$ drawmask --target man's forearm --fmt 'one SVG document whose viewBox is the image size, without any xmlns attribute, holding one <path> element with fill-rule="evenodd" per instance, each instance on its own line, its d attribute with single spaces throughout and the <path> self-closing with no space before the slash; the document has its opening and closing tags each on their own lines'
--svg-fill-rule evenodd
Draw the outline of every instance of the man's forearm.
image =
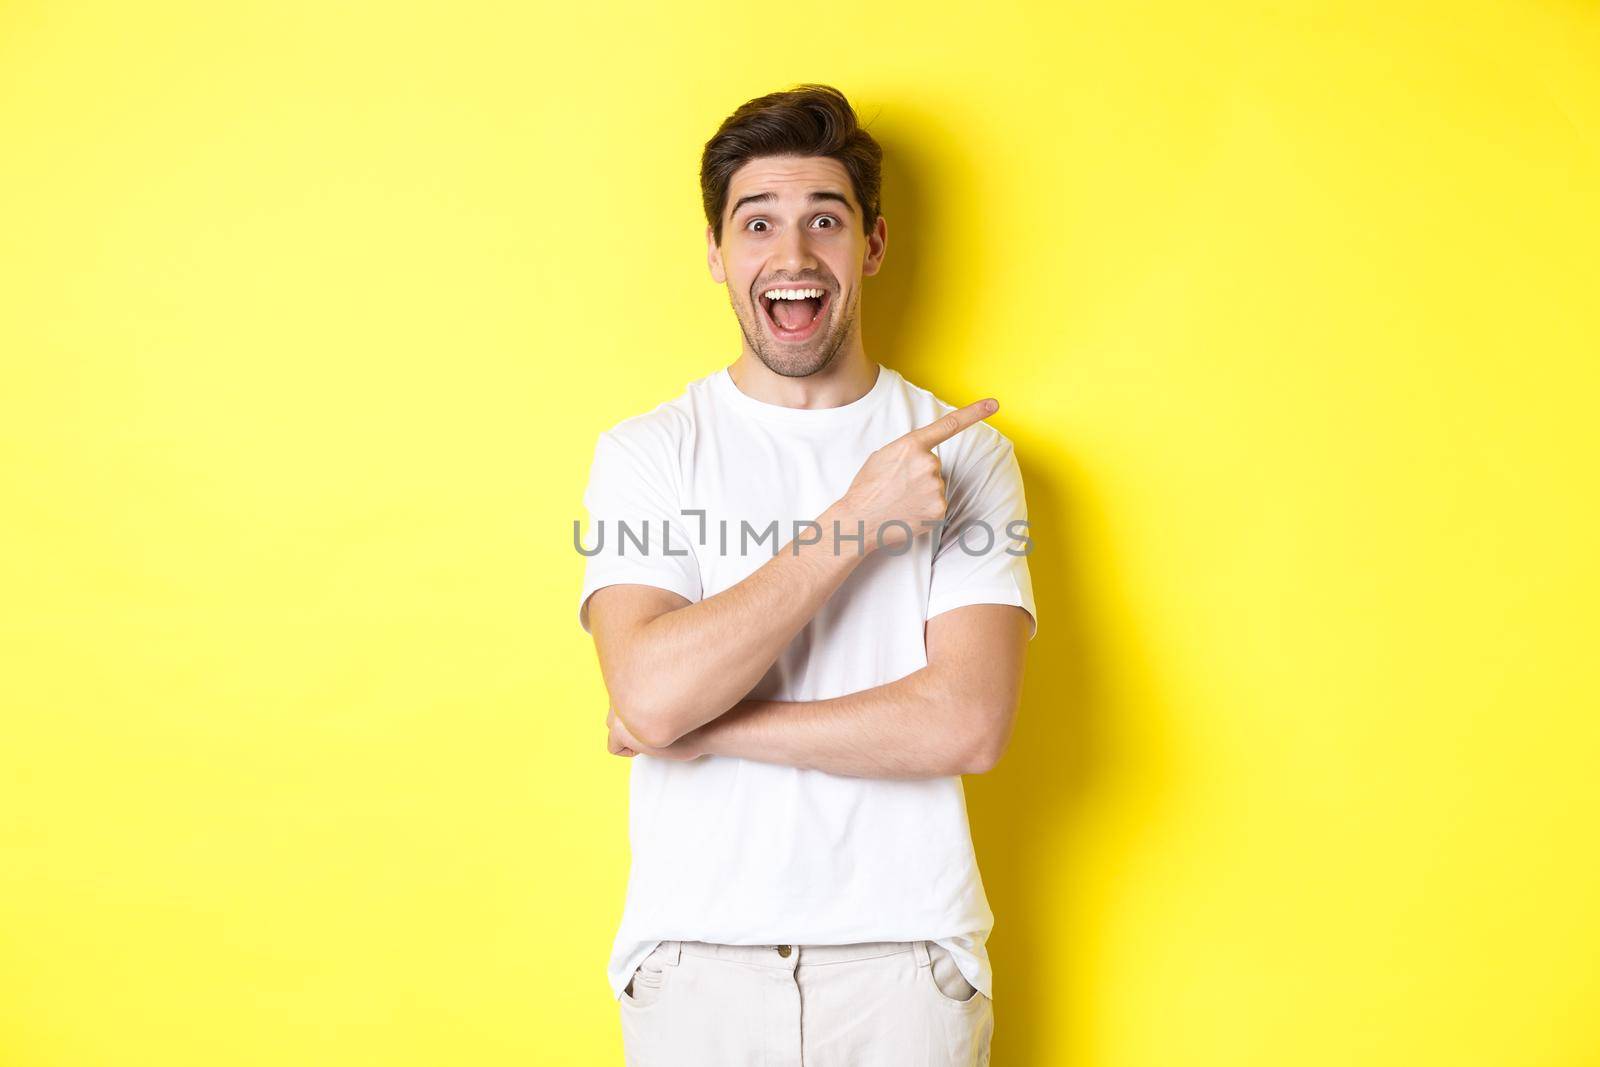
<svg viewBox="0 0 1600 1067">
<path fill-rule="evenodd" d="M 743 700 L 720 717 L 685 735 L 678 743 L 692 752 L 736 757 L 826 771 L 841 775 L 882 778 L 937 778 L 980 770 L 987 724 L 983 710 L 972 705 L 932 668 L 924 668 L 893 682 L 835 698 L 812 701 Z"/>
<path fill-rule="evenodd" d="M 729 710 L 758 683 L 785 648 L 864 558 L 849 542 L 835 542 L 833 524 L 838 520 L 841 534 L 854 535 L 858 523 L 832 507 L 816 520 L 822 531 L 819 540 L 795 538 L 742 581 L 706 599 L 659 615 L 641 624 L 626 643 L 627 659 L 616 673 L 627 681 L 613 696 L 632 727 L 647 729 L 656 743 L 667 744 Z"/>
</svg>

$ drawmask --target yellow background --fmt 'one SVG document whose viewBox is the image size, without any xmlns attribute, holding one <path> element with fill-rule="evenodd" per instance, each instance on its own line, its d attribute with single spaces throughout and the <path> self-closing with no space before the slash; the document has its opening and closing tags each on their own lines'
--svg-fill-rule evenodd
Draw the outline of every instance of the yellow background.
<svg viewBox="0 0 1600 1067">
<path fill-rule="evenodd" d="M 10 2 L 0 7 L 0 619 L 0 1063 L 14 1067 L 620 1063 L 619 1034 L 603 971 L 626 883 L 626 762 L 604 752 L 604 689 L 575 613 L 582 563 L 570 543 L 595 434 L 737 356 L 733 315 L 704 268 L 697 155 L 722 117 L 746 98 L 808 80 L 843 88 L 886 149 L 888 257 L 864 304 L 868 352 L 955 404 L 994 394 L 1027 479 L 1040 617 L 1017 734 L 997 772 L 966 780 L 977 846 L 995 909 L 996 1065 L 1187 1067 L 1572 1065 L 1600 1063 L 1595 635 L 1600 285 L 1600 13 L 1594 3 L 996 5 L 839 8 Z"/>
</svg>

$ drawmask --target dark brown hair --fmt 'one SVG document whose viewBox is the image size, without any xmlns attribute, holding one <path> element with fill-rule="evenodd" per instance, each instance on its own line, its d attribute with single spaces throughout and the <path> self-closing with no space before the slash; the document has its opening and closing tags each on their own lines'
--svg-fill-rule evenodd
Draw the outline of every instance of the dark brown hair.
<svg viewBox="0 0 1600 1067">
<path fill-rule="evenodd" d="M 700 176 L 704 209 L 718 246 L 722 239 L 722 216 L 732 175 L 743 165 L 754 158 L 779 155 L 824 156 L 839 161 L 850 176 L 865 230 L 870 232 L 880 213 L 882 149 L 872 136 L 859 126 L 855 111 L 840 91 L 828 85 L 809 83 L 749 100 L 730 115 L 704 147 Z"/>
</svg>

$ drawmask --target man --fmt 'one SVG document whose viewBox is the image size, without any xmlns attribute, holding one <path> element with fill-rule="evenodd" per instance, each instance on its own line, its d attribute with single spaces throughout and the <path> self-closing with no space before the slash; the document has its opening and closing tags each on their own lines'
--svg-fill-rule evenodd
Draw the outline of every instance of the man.
<svg viewBox="0 0 1600 1067">
<path fill-rule="evenodd" d="M 863 278 L 879 271 L 887 241 L 879 207 L 881 151 L 837 89 L 809 84 L 743 104 L 705 146 L 701 173 L 711 277 L 727 287 L 744 339 L 734 364 L 690 383 L 682 395 L 600 433 L 585 497 L 591 534 L 578 618 L 594 639 L 610 699 L 610 751 L 630 757 L 631 877 L 609 968 L 629 1063 L 802 1065 L 986 1064 L 994 1021 L 986 940 L 993 923 L 973 853 L 960 775 L 991 769 L 1008 741 L 1035 619 L 1022 482 L 1010 441 L 984 421 L 998 406 L 990 399 L 957 410 L 865 356 L 859 322 Z"/>
</svg>

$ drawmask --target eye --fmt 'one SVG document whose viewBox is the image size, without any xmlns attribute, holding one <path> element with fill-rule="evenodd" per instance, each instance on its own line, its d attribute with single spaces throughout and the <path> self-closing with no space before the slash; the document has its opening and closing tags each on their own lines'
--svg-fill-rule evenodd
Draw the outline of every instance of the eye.
<svg viewBox="0 0 1600 1067">
<path fill-rule="evenodd" d="M 768 225 L 764 219 L 757 218 L 750 221 L 745 227 L 747 230 L 752 226 L 758 223 L 762 224 L 764 226 Z"/>
<path fill-rule="evenodd" d="M 819 216 L 817 221 L 819 222 L 825 219 L 830 221 L 834 224 L 826 228 L 836 228 L 840 225 L 839 221 L 836 217 L 829 215 Z"/>
</svg>

